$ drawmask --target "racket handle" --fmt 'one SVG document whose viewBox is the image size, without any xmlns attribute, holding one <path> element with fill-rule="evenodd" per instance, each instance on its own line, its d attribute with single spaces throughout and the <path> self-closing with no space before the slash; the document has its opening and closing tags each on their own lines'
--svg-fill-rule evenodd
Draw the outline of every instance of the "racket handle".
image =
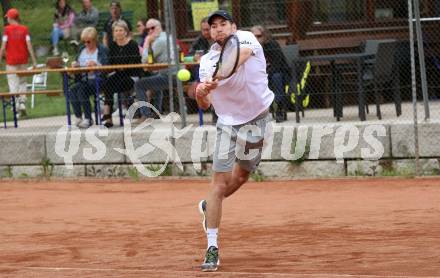
<svg viewBox="0 0 440 278">
<path fill-rule="evenodd" d="M 199 126 L 202 126 L 203 124 L 203 110 L 199 108 L 198 107 L 199 122 Z"/>
</svg>

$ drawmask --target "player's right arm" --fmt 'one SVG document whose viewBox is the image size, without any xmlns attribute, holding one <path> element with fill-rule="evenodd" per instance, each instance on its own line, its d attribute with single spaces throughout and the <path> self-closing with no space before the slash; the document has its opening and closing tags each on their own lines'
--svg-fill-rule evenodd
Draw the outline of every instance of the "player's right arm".
<svg viewBox="0 0 440 278">
<path fill-rule="evenodd" d="M 213 81 L 211 77 L 212 77 L 213 66 L 209 58 L 210 52 L 201 58 L 199 70 L 199 78 L 201 82 L 196 86 L 195 91 L 195 98 L 197 103 L 200 108 L 205 110 L 209 108 L 211 104 L 211 94 L 210 96 L 211 91 L 218 87 L 218 81 Z"/>
<path fill-rule="evenodd" d="M 218 85 L 218 81 L 205 81 L 207 82 L 202 82 L 197 85 L 195 94 L 195 98 L 198 105 L 201 109 L 205 110 L 209 108 L 211 104 L 211 90 L 215 89 Z"/>
</svg>

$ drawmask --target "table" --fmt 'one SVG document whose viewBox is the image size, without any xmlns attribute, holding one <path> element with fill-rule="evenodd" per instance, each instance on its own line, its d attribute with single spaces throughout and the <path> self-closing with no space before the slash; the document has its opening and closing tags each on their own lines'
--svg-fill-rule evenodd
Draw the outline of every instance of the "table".
<svg viewBox="0 0 440 278">
<path fill-rule="evenodd" d="M 329 62 L 331 66 L 331 77 L 332 75 L 331 89 L 333 97 L 333 104 L 334 114 L 338 122 L 343 116 L 343 104 L 342 93 L 339 86 L 342 79 L 342 75 L 336 66 L 336 62 L 350 61 L 354 61 L 356 64 L 358 92 L 359 117 L 362 121 L 366 121 L 365 106 L 365 97 L 363 85 L 364 65 L 364 60 L 374 58 L 374 54 L 356 53 L 345 53 L 343 54 L 322 55 L 312 56 L 308 56 L 296 57 L 294 65 L 304 62 Z M 299 103 L 298 94 L 296 90 L 296 86 L 293 85 L 295 96 L 296 123 L 300 123 L 299 112 Z M 297 77 L 295 65 L 293 70 L 293 81 L 295 85 L 297 83 L 296 76 Z"/>
</svg>

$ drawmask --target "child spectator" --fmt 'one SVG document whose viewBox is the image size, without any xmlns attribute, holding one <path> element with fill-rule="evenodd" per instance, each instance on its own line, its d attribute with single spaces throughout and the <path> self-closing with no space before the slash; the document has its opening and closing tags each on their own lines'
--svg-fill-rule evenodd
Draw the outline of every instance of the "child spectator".
<svg viewBox="0 0 440 278">
<path fill-rule="evenodd" d="M 34 68 L 36 65 L 36 61 L 32 46 L 28 28 L 25 26 L 20 24 L 19 13 L 17 9 L 12 8 L 7 11 L 6 16 L 8 24 L 4 29 L 2 41 L 2 45 L 0 49 L 0 64 L 4 54 L 6 51 L 6 70 L 9 71 L 26 70 L 28 62 L 29 54 L 30 54 Z M 26 77 L 15 74 L 8 74 L 7 77 L 9 88 L 10 93 L 26 93 Z M 25 104 L 26 100 L 26 95 L 21 95 L 18 99 L 17 105 L 18 110 L 22 116 L 26 115 L 26 108 Z"/>
</svg>

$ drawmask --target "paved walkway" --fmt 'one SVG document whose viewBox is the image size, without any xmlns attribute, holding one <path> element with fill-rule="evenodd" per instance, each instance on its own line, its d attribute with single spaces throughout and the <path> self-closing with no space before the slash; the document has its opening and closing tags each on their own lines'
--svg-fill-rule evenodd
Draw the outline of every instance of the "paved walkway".
<svg viewBox="0 0 440 278">
<path fill-rule="evenodd" d="M 379 121 L 376 116 L 376 110 L 374 105 L 370 105 L 370 112 L 367 116 L 367 121 L 361 122 L 358 117 L 358 110 L 357 106 L 344 106 L 344 116 L 339 123 L 333 116 L 333 111 L 331 108 L 325 109 L 310 109 L 305 111 L 305 117 L 301 119 L 301 124 L 322 124 L 326 123 L 351 124 L 375 124 L 380 123 L 384 124 L 403 123 L 413 123 L 413 108 L 412 103 L 408 102 L 402 104 L 402 115 L 396 118 L 394 104 L 382 104 L 381 107 L 383 119 Z M 33 133 L 54 131 L 67 124 L 67 116 L 57 116 L 55 117 L 49 117 L 25 120 L 19 120 L 17 129 L 13 128 L 13 122 L 8 122 L 8 128 L 5 130 L 2 124 L 0 128 L 1 133 L 31 132 Z M 431 117 L 430 122 L 440 122 L 440 101 L 430 102 L 430 107 Z M 198 114 L 189 114 L 187 117 L 187 124 L 199 125 Z M 417 104 L 419 122 L 424 122 L 424 111 L 422 102 Z M 289 112 L 288 117 L 288 121 L 282 123 L 282 125 L 295 125 L 295 112 Z M 211 113 L 204 113 L 205 124 L 212 124 L 211 119 Z M 120 129 L 118 117 L 113 117 L 115 125 L 112 130 Z"/>
</svg>

